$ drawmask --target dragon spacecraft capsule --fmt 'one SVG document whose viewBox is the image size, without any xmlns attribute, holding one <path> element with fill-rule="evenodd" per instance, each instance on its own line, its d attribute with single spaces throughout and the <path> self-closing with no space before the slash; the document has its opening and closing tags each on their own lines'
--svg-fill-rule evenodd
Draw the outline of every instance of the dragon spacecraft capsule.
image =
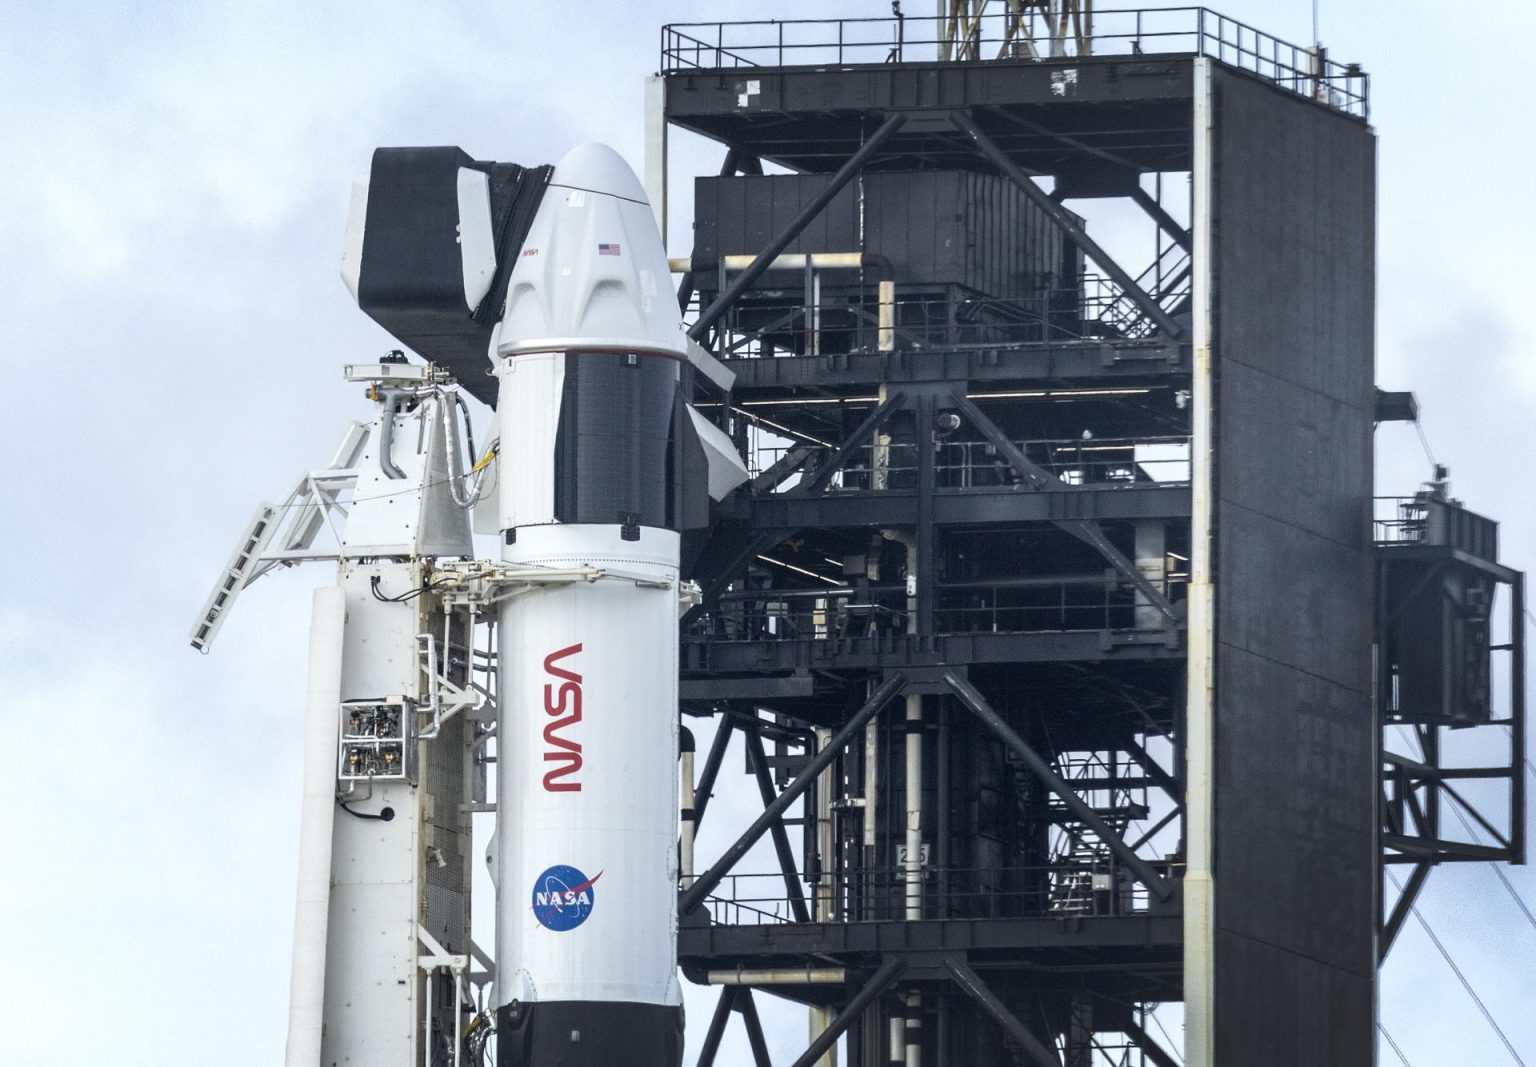
<svg viewBox="0 0 1536 1067">
<path fill-rule="evenodd" d="M 688 351 L 657 225 L 640 184 L 622 158 L 602 145 L 573 149 L 557 164 L 511 273 L 503 316 L 493 338 L 501 437 L 496 515 L 506 561 L 521 567 L 607 567 L 620 579 L 555 585 L 507 600 L 499 611 L 497 1031 L 500 1067 L 678 1066 L 682 1052 L 682 1012 L 676 965 L 679 524 L 672 492 L 679 374 Z"/>
</svg>

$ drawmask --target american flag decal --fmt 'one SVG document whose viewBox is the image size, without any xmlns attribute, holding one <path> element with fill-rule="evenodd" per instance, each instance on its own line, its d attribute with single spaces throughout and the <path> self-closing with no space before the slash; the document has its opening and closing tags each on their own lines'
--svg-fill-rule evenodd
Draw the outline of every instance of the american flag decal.
<svg viewBox="0 0 1536 1067">
<path fill-rule="evenodd" d="M 619 256 L 621 253 L 620 245 L 616 243 L 600 243 L 598 246 L 598 255 L 604 255 Z"/>
</svg>

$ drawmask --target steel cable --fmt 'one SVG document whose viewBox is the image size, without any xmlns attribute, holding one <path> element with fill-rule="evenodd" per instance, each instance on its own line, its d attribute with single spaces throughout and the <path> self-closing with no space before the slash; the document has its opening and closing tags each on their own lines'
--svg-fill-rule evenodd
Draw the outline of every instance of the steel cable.
<svg viewBox="0 0 1536 1067">
<path fill-rule="evenodd" d="M 1507 1036 L 1481 998 L 1477 994 L 1461 969 L 1415 904 L 1411 904 L 1409 910 L 1453 972 L 1462 986 L 1477 1006 L 1485 1019 L 1501 1041 L 1515 1063 L 1522 1067 L 1526 1067 L 1524 1060 L 1518 1054 Z M 1403 888 L 1401 882 L 1391 870 L 1386 870 L 1387 877 L 1401 893 Z"/>
</svg>

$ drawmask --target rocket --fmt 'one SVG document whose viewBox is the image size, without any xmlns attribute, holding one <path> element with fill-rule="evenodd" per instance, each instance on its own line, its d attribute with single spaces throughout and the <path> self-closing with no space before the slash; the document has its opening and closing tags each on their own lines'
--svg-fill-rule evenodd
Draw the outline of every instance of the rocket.
<svg viewBox="0 0 1536 1067">
<path fill-rule="evenodd" d="M 680 539 L 672 443 L 681 366 L 689 356 L 660 235 L 643 189 L 623 159 L 602 145 L 572 149 L 556 166 L 511 274 L 503 316 L 492 338 L 501 442 L 496 507 L 504 561 L 519 567 L 611 567 L 627 579 L 555 585 L 507 599 L 499 613 L 497 996 L 498 1067 L 678 1066 L 682 1053 L 682 1013 L 676 965 L 678 798 L 677 614 Z"/>
<path fill-rule="evenodd" d="M 733 440 L 686 402 L 684 386 L 706 381 L 728 394 L 731 373 L 685 336 L 654 214 L 635 175 L 612 149 L 586 144 L 548 168 L 474 160 L 458 147 L 379 148 L 367 179 L 354 184 L 342 276 L 361 309 L 428 362 L 414 364 L 399 352 L 346 371 L 379 407 L 372 422 L 351 424 L 330 467 L 304 475 L 284 504 L 259 507 L 193 627 L 193 645 L 205 651 L 235 596 L 260 575 L 303 559 L 335 561 L 340 589 L 317 602 L 288 1061 L 295 1066 L 349 1059 L 404 1064 L 482 1050 L 493 1020 L 499 1067 L 680 1067 L 683 1020 L 676 962 L 679 825 L 678 625 L 683 534 L 696 546 L 713 508 L 748 479 Z M 484 804 L 484 748 L 494 715 L 497 824 L 489 857 L 497 893 L 495 967 L 478 973 L 468 897 L 468 804 Z M 497 407 L 493 444 L 478 461 L 462 391 Z M 501 561 L 474 561 L 473 531 L 499 536 Z M 495 708 L 474 673 L 495 657 Z M 334 550 L 312 543 L 324 529 L 337 535 Z M 486 618 L 495 619 L 496 639 L 477 637 Z"/>
</svg>

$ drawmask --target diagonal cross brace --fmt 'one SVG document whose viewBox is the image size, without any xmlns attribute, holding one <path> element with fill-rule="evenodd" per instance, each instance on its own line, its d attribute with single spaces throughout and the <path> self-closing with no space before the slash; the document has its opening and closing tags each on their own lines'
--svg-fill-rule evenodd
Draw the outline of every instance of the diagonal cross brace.
<svg viewBox="0 0 1536 1067">
<path fill-rule="evenodd" d="M 1160 900 L 1167 901 L 1174 896 L 1174 887 L 1155 870 L 1149 862 L 1137 854 L 1060 776 L 1045 759 L 1024 741 L 969 682 L 953 670 L 944 673 L 944 681 L 964 705 L 986 724 L 997 736 L 1063 803 L 1075 818 L 1093 831 L 1128 870 Z"/>
<path fill-rule="evenodd" d="M 795 1060 L 792 1067 L 812 1067 L 837 1041 L 849 1027 L 861 1017 L 867 1007 L 890 987 L 905 968 L 905 961 L 899 956 L 893 955 L 880 967 L 800 1057 Z"/>
<path fill-rule="evenodd" d="M 1058 519 L 1052 521 L 1060 528 L 1095 548 L 1171 624 L 1177 621 L 1173 607 L 1167 599 L 1108 538 L 1097 521 L 1089 519 Z M 967 417 L 1033 490 L 1067 488 L 1066 483 L 1032 461 L 959 389 L 950 393 L 950 402 Z"/>
<path fill-rule="evenodd" d="M 710 869 L 696 879 L 680 896 L 678 908 L 680 914 L 686 914 L 698 907 L 719 884 L 741 858 L 805 791 L 865 726 L 905 684 L 905 677 L 894 672 L 847 721 L 839 730 L 753 823 L 722 855 Z"/>
<path fill-rule="evenodd" d="M 1180 336 L 1183 331 L 1160 304 L 1142 289 L 1135 279 L 1097 244 L 1065 209 L 1031 180 L 1029 176 L 962 110 L 952 114 L 952 122 L 974 142 L 984 156 L 1050 218 L 1054 224 L 1109 276 L 1132 301 L 1168 336 Z"/>
<path fill-rule="evenodd" d="M 770 825 L 770 833 L 785 885 L 788 900 L 797 922 L 809 922 L 811 918 L 800 882 L 787 832 L 781 816 Z M 754 774 L 765 811 L 777 796 L 770 775 L 761 735 L 756 729 L 743 730 L 747 749 L 752 759 Z"/>
<path fill-rule="evenodd" d="M 841 470 L 845 467 L 856 451 L 904 403 L 905 395 L 899 391 L 891 394 L 872 411 L 837 447 L 835 457 L 802 484 L 795 487 L 785 495 L 809 495 L 820 491 Z"/>
<path fill-rule="evenodd" d="M 964 992 L 978 1003 L 1021 1048 L 1037 1067 L 1061 1067 L 1061 1061 L 1055 1053 L 1046 1047 L 1001 1001 L 968 964 L 957 956 L 951 955 L 944 958 L 944 966 Z"/>
</svg>

